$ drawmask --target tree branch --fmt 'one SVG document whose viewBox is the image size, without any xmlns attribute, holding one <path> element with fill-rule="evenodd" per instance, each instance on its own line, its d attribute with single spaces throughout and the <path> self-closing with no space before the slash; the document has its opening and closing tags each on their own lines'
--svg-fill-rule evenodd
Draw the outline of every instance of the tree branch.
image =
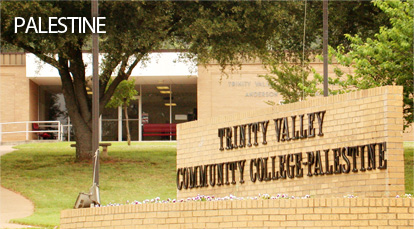
<svg viewBox="0 0 414 229">
<path fill-rule="evenodd" d="M 113 57 L 108 55 L 108 57 L 104 59 L 106 60 L 104 61 L 108 61 L 104 68 L 102 73 L 100 76 L 100 89 L 99 98 L 103 97 L 104 94 L 107 86 L 114 71 L 116 67 L 117 65 L 118 67 L 118 62 L 113 60 Z M 108 58 L 112 59 L 110 60 L 106 59 Z"/>
<path fill-rule="evenodd" d="M 146 54 L 139 54 L 138 57 L 136 57 L 135 61 L 130 65 L 127 72 L 126 73 L 126 74 L 128 78 L 131 74 L 133 70 L 143 57 Z"/>
<path fill-rule="evenodd" d="M 101 114 L 105 106 L 109 101 L 111 97 L 115 91 L 120 82 L 127 79 L 126 74 L 120 72 L 118 75 L 112 82 L 100 100 L 100 112 Z"/>
<path fill-rule="evenodd" d="M 15 43 L 16 46 L 20 47 L 29 52 L 34 54 L 40 59 L 49 64 L 53 66 L 59 70 L 60 66 L 57 60 L 53 58 L 46 55 L 47 54 L 42 53 L 42 51 L 30 46 L 25 44 L 18 41 L 18 42 Z"/>
<path fill-rule="evenodd" d="M 68 47 L 69 51 L 67 52 L 70 56 L 72 60 L 70 60 L 70 70 L 73 76 L 73 83 L 75 95 L 78 100 L 78 104 L 80 113 L 85 122 L 88 123 L 88 127 L 90 125 L 90 121 L 92 116 L 91 113 L 91 107 L 89 101 L 88 103 L 88 98 L 85 85 L 85 69 L 81 50 L 73 47 Z"/>
<path fill-rule="evenodd" d="M 116 89 L 120 82 L 124 80 L 127 80 L 132 73 L 133 70 L 147 52 L 146 51 L 139 54 L 134 61 L 129 67 L 127 72 L 124 72 L 127 64 L 127 61 L 121 61 L 121 67 L 118 73 L 118 76 L 114 79 L 109 87 L 100 99 L 100 112 L 101 114 L 105 106 L 109 101 Z M 126 59 L 129 59 L 130 55 L 129 57 Z"/>
<path fill-rule="evenodd" d="M 81 117 L 76 98 L 75 94 L 72 80 L 70 74 L 68 64 L 68 60 L 64 58 L 63 58 L 61 54 L 59 54 L 59 62 L 60 68 L 58 68 L 62 83 L 62 88 L 66 105 L 68 109 L 67 109 L 70 116 L 72 120 L 72 122 L 76 122 L 78 123 L 73 126 L 77 126 L 77 124 L 84 125 L 86 125 L 85 121 Z"/>
</svg>

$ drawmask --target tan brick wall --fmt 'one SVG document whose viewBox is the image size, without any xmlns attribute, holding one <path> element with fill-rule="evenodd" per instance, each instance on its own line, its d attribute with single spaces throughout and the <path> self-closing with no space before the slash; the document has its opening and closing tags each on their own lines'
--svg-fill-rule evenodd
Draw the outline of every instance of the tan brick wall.
<svg viewBox="0 0 414 229">
<path fill-rule="evenodd" d="M 239 171 L 236 172 L 236 184 L 200 188 L 184 189 L 176 192 L 179 199 L 199 194 L 206 195 L 225 196 L 231 194 L 238 196 L 254 196 L 260 193 L 276 194 L 281 193 L 298 196 L 302 196 L 307 194 L 327 197 L 331 196 L 336 197 L 351 194 L 355 194 L 362 197 L 388 197 L 404 193 L 404 172 L 402 140 L 402 87 L 388 86 L 333 96 L 314 98 L 306 101 L 263 109 L 253 109 L 248 112 L 216 117 L 178 125 L 177 162 L 177 168 L 181 168 L 245 160 L 244 177 L 245 183 L 241 184 L 239 180 Z M 387 169 L 377 169 L 360 171 L 360 158 L 357 157 L 358 172 L 352 172 L 344 174 L 323 175 L 308 177 L 306 165 L 302 167 L 304 176 L 300 178 L 273 180 L 253 183 L 250 179 L 250 160 L 256 158 L 269 158 L 268 165 L 270 171 L 272 156 L 292 154 L 303 152 L 303 162 L 307 162 L 307 152 L 320 150 L 323 158 L 323 149 L 331 149 L 329 157 L 329 164 L 333 165 L 332 149 L 340 147 L 350 147 L 386 142 L 385 158 L 387 162 Z M 324 136 L 281 142 L 277 143 L 273 119 L 310 113 L 320 111 L 326 111 L 323 127 Z M 219 144 L 218 129 L 268 120 L 269 124 L 267 132 L 267 144 L 263 146 L 260 131 L 259 134 L 259 145 L 249 147 L 220 151 Z M 339 158 L 341 164 L 345 164 L 344 158 Z M 380 164 L 376 154 L 376 166 Z M 367 165 L 367 156 L 365 152 L 365 165 Z M 296 131 L 300 127 L 297 120 Z M 276 158 L 276 168 L 278 163 Z"/>
<path fill-rule="evenodd" d="M 220 115 L 244 112 L 253 109 L 261 109 L 270 107 L 266 102 L 271 101 L 277 103 L 283 99 L 281 95 L 270 88 L 266 80 L 257 76 L 266 74 L 270 72 L 260 63 L 244 63 L 242 68 L 233 72 L 227 70 L 223 75 L 219 65 L 213 64 L 205 66 L 199 66 L 198 74 L 197 93 L 198 118 L 201 119 L 215 117 Z M 404 141 L 414 141 L 414 135 L 413 128 L 411 125 L 403 134 Z M 323 75 L 323 63 L 319 61 L 314 61 L 310 65 L 319 74 Z M 337 65 L 329 65 L 329 75 L 335 75 L 334 70 Z M 339 66 L 342 71 L 351 74 L 353 69 Z"/>
<path fill-rule="evenodd" d="M 258 75 L 265 75 L 268 71 L 260 64 L 245 64 L 242 69 L 232 72 L 227 72 L 228 75 L 223 75 L 218 65 L 211 65 L 206 68 L 199 65 L 197 86 L 198 118 L 201 119 L 213 117 L 224 114 L 236 113 L 250 110 L 252 107 L 257 108 L 267 108 L 270 106 L 264 102 L 268 101 L 279 102 L 283 98 L 270 87 L 265 79 L 258 77 Z"/>
<path fill-rule="evenodd" d="M 16 57 L 11 57 L 9 56 L 1 61 L 9 63 L 8 65 L 1 65 L 0 70 L 0 123 L 9 122 L 29 121 L 31 117 L 30 96 L 30 84 L 29 80 L 26 76 L 26 69 L 25 65 L 18 65 L 16 61 Z M 12 141 L 21 141 L 26 139 L 26 133 L 17 133 L 15 134 L 4 134 L 2 137 L 3 142 Z M 23 131 L 27 128 L 25 124 L 14 124 L 12 125 L 3 125 L 2 132 Z M 0 55 L 3 59 L 5 55 Z M 30 134 L 28 138 L 32 137 Z"/>
<path fill-rule="evenodd" d="M 244 63 L 239 70 L 237 67 L 234 71 L 226 70 L 224 74 L 216 63 L 205 66 L 199 66 L 198 71 L 197 95 L 198 101 L 198 118 L 201 119 L 214 117 L 219 115 L 244 112 L 253 109 L 258 109 L 267 108 L 270 106 L 265 102 L 270 101 L 277 103 L 283 99 L 281 95 L 270 88 L 266 80 L 257 76 L 268 74 L 269 70 L 260 63 L 252 62 L 254 63 Z M 309 65 L 319 74 L 323 74 L 323 66 L 321 62 L 314 62 Z M 334 65 L 329 65 L 329 74 L 334 76 Z M 345 73 L 350 73 L 349 68 L 341 68 Z"/>
<path fill-rule="evenodd" d="M 351 199 L 336 198 L 328 199 L 318 199 L 272 200 L 248 200 L 209 202 L 196 202 L 169 204 L 149 204 L 69 210 L 61 211 L 60 229 L 79 228 L 286 228 L 290 227 L 299 228 L 339 228 L 343 227 L 364 228 L 413 228 L 414 199 L 382 199 L 378 198 L 366 199 L 361 198 Z"/>
</svg>

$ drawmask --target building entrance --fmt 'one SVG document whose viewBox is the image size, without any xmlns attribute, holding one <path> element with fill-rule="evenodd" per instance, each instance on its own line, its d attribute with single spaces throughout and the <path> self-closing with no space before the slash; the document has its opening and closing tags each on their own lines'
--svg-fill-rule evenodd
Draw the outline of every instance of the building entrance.
<svg viewBox="0 0 414 229">
<path fill-rule="evenodd" d="M 136 90 L 139 91 L 139 96 L 136 96 L 136 100 L 132 100 L 127 109 L 129 120 L 129 129 L 132 141 L 171 140 L 176 140 L 176 136 L 175 125 L 181 123 L 197 119 L 197 88 L 196 84 L 154 84 L 149 85 L 136 85 Z M 127 141 L 126 119 L 124 108 L 120 107 L 116 109 L 106 108 L 101 116 L 101 135 L 102 141 Z"/>
<path fill-rule="evenodd" d="M 197 115 L 197 88 L 196 84 L 161 84 L 155 85 L 141 85 L 142 97 L 142 140 L 176 140 L 175 129 L 175 125 L 184 122 L 195 120 Z M 157 127 L 156 129 L 146 128 L 152 126 Z"/>
<path fill-rule="evenodd" d="M 157 84 L 150 84 L 136 85 L 135 88 L 139 93 L 130 103 L 127 108 L 129 129 L 130 135 L 132 141 L 163 141 L 176 140 L 176 132 L 175 128 L 177 124 L 197 119 L 197 84 L 170 84 L 161 82 Z M 77 131 L 72 128 L 64 100 L 63 95 L 59 86 L 41 86 L 39 96 L 39 120 L 59 120 L 64 125 L 63 134 L 63 139 L 75 141 L 73 131 Z M 122 106 L 117 108 L 105 108 L 100 118 L 100 141 L 127 141 L 127 133 L 125 111 Z"/>
</svg>

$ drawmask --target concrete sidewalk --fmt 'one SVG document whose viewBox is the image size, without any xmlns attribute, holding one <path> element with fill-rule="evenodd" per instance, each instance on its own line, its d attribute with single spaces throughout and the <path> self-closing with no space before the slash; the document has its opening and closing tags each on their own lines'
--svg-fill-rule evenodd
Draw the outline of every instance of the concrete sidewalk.
<svg viewBox="0 0 414 229">
<path fill-rule="evenodd" d="M 0 190 L 0 228 L 30 228 L 34 226 L 22 225 L 9 223 L 10 220 L 20 218 L 26 217 L 32 215 L 34 211 L 34 206 L 32 202 L 24 197 L 5 188 L 1 187 Z M 14 150 L 11 145 L 0 145 L 0 156 L 5 154 L 10 153 Z"/>
</svg>

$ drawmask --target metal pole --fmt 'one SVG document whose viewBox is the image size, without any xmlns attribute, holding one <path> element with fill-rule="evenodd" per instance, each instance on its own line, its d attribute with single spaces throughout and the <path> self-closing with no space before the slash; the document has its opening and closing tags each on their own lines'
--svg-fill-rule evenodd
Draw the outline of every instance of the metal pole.
<svg viewBox="0 0 414 229">
<path fill-rule="evenodd" d="M 92 98 L 92 152 L 94 152 L 98 149 L 99 141 L 99 73 L 98 68 L 99 62 L 98 58 L 99 52 L 98 33 L 94 33 L 92 36 L 92 44 L 93 66 L 93 82 L 92 89 L 93 93 Z M 98 0 L 92 0 L 92 17 L 98 17 Z"/>
<path fill-rule="evenodd" d="M 93 93 L 92 98 L 92 153 L 99 149 L 99 58 L 99 48 L 98 33 L 92 33 L 92 44 L 93 66 L 93 82 L 92 89 Z M 98 17 L 98 0 L 92 0 L 92 18 Z M 95 182 L 98 187 L 99 185 L 99 176 L 95 176 Z M 99 174 L 99 163 L 96 168 L 95 175 Z"/>
<path fill-rule="evenodd" d="M 94 154 L 93 161 L 93 184 L 89 192 L 90 193 L 79 193 L 77 200 L 76 200 L 74 208 L 80 208 L 91 207 L 94 205 L 100 205 L 99 182 L 99 84 L 98 57 L 99 53 L 98 40 L 98 34 L 93 32 L 92 37 L 92 52 L 93 58 L 92 93 L 93 91 L 92 100 L 92 153 Z M 92 0 L 91 5 L 91 10 L 92 20 L 98 16 L 98 0 Z M 97 23 L 92 23 L 95 25 Z"/>
<path fill-rule="evenodd" d="M 26 125 L 26 141 L 30 139 L 28 139 L 29 137 L 29 131 L 28 133 L 29 129 L 29 122 L 27 122 Z"/>
<path fill-rule="evenodd" d="M 58 125 L 58 140 L 61 141 L 61 124 L 59 120 Z"/>
<path fill-rule="evenodd" d="M 118 141 L 121 142 L 122 140 L 122 129 L 123 131 L 122 122 L 123 122 L 122 117 L 122 108 L 120 105 L 118 108 Z"/>
<path fill-rule="evenodd" d="M 323 80 L 324 96 L 328 96 L 328 0 L 323 0 L 323 72 L 324 82 Z"/>
</svg>

